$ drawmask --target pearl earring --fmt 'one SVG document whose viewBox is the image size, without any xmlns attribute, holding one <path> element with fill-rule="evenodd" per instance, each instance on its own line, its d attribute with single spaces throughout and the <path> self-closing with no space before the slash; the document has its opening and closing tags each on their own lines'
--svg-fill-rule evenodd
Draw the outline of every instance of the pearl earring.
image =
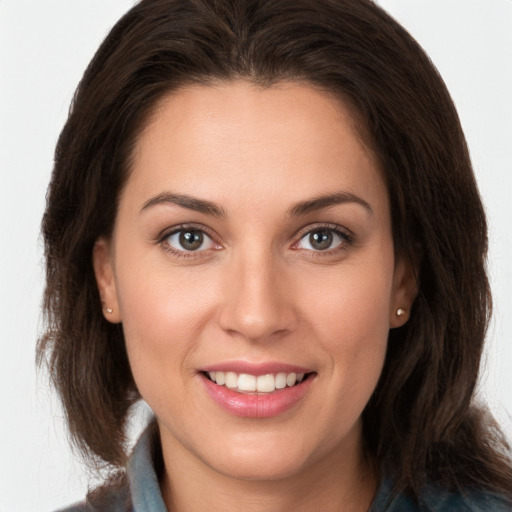
<svg viewBox="0 0 512 512">
<path fill-rule="evenodd" d="M 396 315 L 399 317 L 404 315 L 405 313 L 405 309 L 402 308 L 398 308 L 396 311 Z"/>
<path fill-rule="evenodd" d="M 104 307 L 104 311 L 108 314 L 112 314 L 113 313 L 113 309 L 109 307 L 105 308 Z"/>
</svg>

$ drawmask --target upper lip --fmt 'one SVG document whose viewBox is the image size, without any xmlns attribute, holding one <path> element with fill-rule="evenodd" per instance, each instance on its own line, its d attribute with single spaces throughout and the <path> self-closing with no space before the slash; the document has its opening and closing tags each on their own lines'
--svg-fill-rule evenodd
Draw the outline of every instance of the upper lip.
<svg viewBox="0 0 512 512">
<path fill-rule="evenodd" d="M 297 365 L 275 361 L 267 362 L 255 363 L 239 360 L 241 361 L 228 361 L 220 363 L 217 363 L 200 368 L 200 371 L 205 372 L 213 372 L 217 371 L 232 372 L 239 374 L 247 374 L 257 376 L 269 374 L 286 373 L 311 373 L 313 370 Z"/>
</svg>

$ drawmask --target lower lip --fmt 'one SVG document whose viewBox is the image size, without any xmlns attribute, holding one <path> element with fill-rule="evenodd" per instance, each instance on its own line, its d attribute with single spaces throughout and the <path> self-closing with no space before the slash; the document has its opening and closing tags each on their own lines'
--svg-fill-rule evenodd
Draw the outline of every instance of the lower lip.
<svg viewBox="0 0 512 512">
<path fill-rule="evenodd" d="M 299 403 L 309 390 L 314 379 L 313 374 L 299 384 L 269 393 L 253 394 L 238 393 L 224 386 L 218 385 L 210 380 L 204 374 L 199 374 L 210 397 L 225 410 L 236 416 L 251 418 L 269 418 L 277 416 L 291 409 Z"/>
</svg>

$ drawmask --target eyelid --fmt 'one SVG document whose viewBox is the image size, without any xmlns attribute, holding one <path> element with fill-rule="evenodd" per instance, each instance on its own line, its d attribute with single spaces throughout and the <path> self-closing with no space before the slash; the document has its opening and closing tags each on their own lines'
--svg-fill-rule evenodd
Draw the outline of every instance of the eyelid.
<svg viewBox="0 0 512 512">
<path fill-rule="evenodd" d="M 154 242 L 159 245 L 161 245 L 164 250 L 178 257 L 197 258 L 212 250 L 217 250 L 222 248 L 222 244 L 218 241 L 219 239 L 218 235 L 212 230 L 206 226 L 194 223 L 184 223 L 169 227 L 161 231 L 155 238 Z M 181 250 L 174 247 L 167 243 L 167 239 L 173 235 L 182 231 L 187 231 L 185 230 L 199 231 L 206 235 L 218 247 L 193 251 Z"/>
<path fill-rule="evenodd" d="M 212 230 L 205 225 L 194 223 L 182 223 L 164 229 L 155 237 L 154 242 L 160 245 L 167 251 L 177 256 L 190 257 L 200 257 L 202 253 L 210 252 L 212 249 L 205 249 L 197 251 L 189 251 L 176 249 L 165 242 L 172 235 L 187 229 L 201 231 L 213 241 L 218 246 L 214 250 L 222 249 L 223 243 L 219 242 L 220 237 Z M 354 235 L 351 230 L 338 224 L 328 223 L 318 223 L 316 224 L 309 224 L 299 229 L 293 237 L 294 241 L 291 248 L 295 250 L 301 250 L 297 245 L 305 236 L 313 232 L 323 230 L 329 230 L 339 235 L 344 239 L 344 243 L 332 249 L 327 249 L 323 251 L 317 251 L 305 249 L 304 250 L 315 254 L 316 256 L 327 255 L 345 250 L 354 240 Z"/>
<path fill-rule="evenodd" d="M 352 244 L 354 240 L 354 235 L 351 230 L 338 224 L 326 223 L 319 223 L 317 224 L 309 224 L 298 231 L 294 237 L 294 241 L 292 245 L 292 249 L 297 250 L 303 250 L 312 253 L 316 256 L 327 255 L 335 253 L 345 250 L 348 246 Z M 297 246 L 304 237 L 310 234 L 320 230 L 332 231 L 344 239 L 344 241 L 339 245 L 331 249 L 321 250 L 302 249 Z"/>
<path fill-rule="evenodd" d="M 325 230 L 329 230 L 338 233 L 351 240 L 355 237 L 352 231 L 345 227 L 338 224 L 328 223 L 318 223 L 316 224 L 309 224 L 299 229 L 293 237 L 297 241 L 298 241 L 308 234 L 315 231 Z"/>
<path fill-rule="evenodd" d="M 218 235 L 212 230 L 206 226 L 200 224 L 192 223 L 183 223 L 168 227 L 159 232 L 159 233 L 155 238 L 155 242 L 158 243 L 164 242 L 168 237 L 178 232 L 187 230 L 191 230 L 200 231 L 204 233 L 217 243 L 221 244 L 218 241 Z"/>
</svg>

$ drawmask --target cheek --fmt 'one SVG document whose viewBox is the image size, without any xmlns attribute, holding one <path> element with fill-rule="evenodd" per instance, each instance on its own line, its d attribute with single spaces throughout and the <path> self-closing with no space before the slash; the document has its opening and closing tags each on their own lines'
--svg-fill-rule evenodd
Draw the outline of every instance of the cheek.
<svg viewBox="0 0 512 512">
<path fill-rule="evenodd" d="M 389 311 L 392 292 L 392 266 L 388 265 L 385 270 L 377 267 L 383 267 L 378 264 L 374 266 L 350 266 L 340 269 L 335 269 L 321 280 L 325 285 L 310 286 L 307 282 L 303 284 L 303 290 L 300 294 L 308 298 L 306 308 L 311 310 L 314 316 L 323 318 L 323 324 L 327 329 L 331 326 L 337 326 L 345 332 L 363 332 L 374 328 L 380 325 L 387 330 L 389 329 Z"/>
<path fill-rule="evenodd" d="M 179 386 L 183 376 L 183 372 L 191 366 L 186 363 L 198 346 L 207 321 L 208 313 L 213 306 L 212 291 L 204 288 L 205 277 L 198 272 L 190 272 L 186 273 L 174 272 L 164 265 L 142 264 L 140 260 L 128 260 L 118 267 L 117 289 L 128 356 L 135 380 L 143 397 L 149 399 L 146 388 L 154 395 L 156 378 L 164 379 L 170 385 Z M 137 261 L 137 268 L 145 271 L 138 270 L 130 263 Z"/>
<path fill-rule="evenodd" d="M 303 309 L 316 339 L 321 346 L 321 350 L 329 356 L 333 377 L 342 380 L 358 395 L 371 393 L 380 375 L 385 356 L 390 325 L 389 320 L 390 303 L 392 292 L 392 263 L 384 265 L 382 261 L 372 266 L 355 266 L 334 272 L 327 281 L 329 285 L 327 290 L 316 290 L 312 295 L 310 291 L 308 303 Z"/>
</svg>

